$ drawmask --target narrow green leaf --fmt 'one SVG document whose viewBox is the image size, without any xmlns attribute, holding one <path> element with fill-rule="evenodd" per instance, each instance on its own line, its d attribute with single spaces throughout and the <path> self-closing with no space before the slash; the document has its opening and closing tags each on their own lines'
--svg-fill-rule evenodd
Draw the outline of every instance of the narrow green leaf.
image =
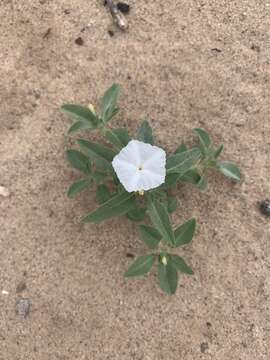
<svg viewBox="0 0 270 360">
<path fill-rule="evenodd" d="M 162 236 L 155 228 L 145 225 L 140 225 L 139 229 L 140 235 L 142 239 L 145 243 L 150 249 L 153 249 L 157 247 L 159 243 L 162 238 Z"/>
<path fill-rule="evenodd" d="M 173 173 L 169 173 L 169 174 L 167 173 L 166 175 L 164 187 L 168 189 L 169 188 L 171 188 L 175 186 L 180 178 L 181 178 L 181 174 Z"/>
<path fill-rule="evenodd" d="M 87 179 L 84 179 L 77 181 L 72 184 L 69 188 L 68 193 L 68 197 L 72 198 L 75 197 L 76 194 L 88 187 L 88 186 L 91 182 L 91 180 Z"/>
<path fill-rule="evenodd" d="M 91 177 L 96 184 L 98 185 L 103 184 L 106 179 L 106 174 L 98 172 L 99 171 L 97 171 L 93 173 L 92 172 Z"/>
<path fill-rule="evenodd" d="M 224 162 L 219 162 L 217 165 L 217 169 L 226 176 L 238 181 L 242 180 L 241 179 L 241 174 L 239 169 L 234 163 L 230 162 L 222 161 Z"/>
<path fill-rule="evenodd" d="M 123 192 L 116 195 L 104 203 L 97 209 L 91 213 L 86 216 L 82 221 L 84 223 L 98 223 L 104 220 L 118 216 L 124 215 L 134 208 L 135 204 L 135 197 L 134 193 Z"/>
<path fill-rule="evenodd" d="M 105 136 L 107 140 L 120 149 L 126 146 L 130 140 L 130 137 L 126 129 L 124 128 L 116 128 L 118 129 L 110 130 L 105 132 Z"/>
<path fill-rule="evenodd" d="M 193 275 L 194 273 L 192 269 L 186 263 L 183 258 L 182 258 L 177 255 L 170 255 L 171 263 L 174 267 L 177 270 L 183 273 L 190 274 L 188 275 Z"/>
<path fill-rule="evenodd" d="M 187 244 L 192 240 L 195 231 L 196 225 L 196 219 L 194 218 L 192 218 L 186 222 L 178 227 L 175 231 L 174 233 L 175 235 L 175 246 L 179 246 Z"/>
<path fill-rule="evenodd" d="M 206 176 L 205 175 L 201 177 L 199 181 L 196 185 L 196 186 L 199 190 L 204 191 L 207 189 L 208 185 L 208 181 Z"/>
<path fill-rule="evenodd" d="M 141 125 L 139 129 L 137 137 L 138 139 L 139 140 L 145 143 L 148 143 L 152 145 L 154 144 L 154 140 L 153 133 L 152 129 L 148 121 L 146 119 Z"/>
<path fill-rule="evenodd" d="M 81 122 L 84 122 L 89 124 L 90 128 L 94 129 L 96 128 L 98 124 L 98 120 L 96 116 L 88 107 L 84 107 L 79 105 L 71 104 L 66 104 L 61 107 L 61 111 L 68 115 L 72 118 Z"/>
<path fill-rule="evenodd" d="M 91 172 L 91 164 L 89 158 L 79 151 L 70 149 L 72 150 L 66 150 L 67 158 L 72 167 L 77 168 L 75 169 L 79 170 L 87 175 L 89 175 Z"/>
<path fill-rule="evenodd" d="M 79 121 L 77 122 L 76 122 L 69 128 L 68 133 L 69 134 L 71 134 L 81 130 L 88 129 L 93 129 L 92 125 L 87 122 Z"/>
<path fill-rule="evenodd" d="M 201 177 L 197 170 L 195 169 L 191 169 L 182 176 L 180 177 L 180 181 L 191 183 L 191 184 L 196 185 L 200 182 L 201 178 Z"/>
<path fill-rule="evenodd" d="M 144 256 L 141 256 L 136 259 L 134 263 L 130 266 L 128 270 L 126 271 L 125 276 L 126 277 L 140 276 L 145 274 L 149 272 L 151 269 L 154 263 L 155 259 L 155 255 L 148 255 Z"/>
<path fill-rule="evenodd" d="M 115 115 L 117 108 L 116 106 L 120 90 L 120 89 L 119 85 L 115 84 L 113 84 L 105 93 L 102 99 L 101 104 L 101 116 L 102 120 L 106 123 L 107 122 Z"/>
<path fill-rule="evenodd" d="M 181 143 L 181 145 L 175 150 L 174 154 L 183 153 L 181 152 L 186 152 L 188 149 L 186 145 L 187 144 Z"/>
<path fill-rule="evenodd" d="M 100 205 L 104 203 L 109 200 L 112 196 L 112 195 L 109 190 L 107 186 L 103 184 L 99 185 L 98 186 L 96 192 L 97 201 Z"/>
<path fill-rule="evenodd" d="M 166 166 L 167 170 L 167 174 L 173 173 L 177 173 L 182 175 L 184 174 L 194 166 L 200 158 L 201 156 L 201 151 L 197 148 L 193 148 L 193 149 L 180 153 L 178 153 L 174 155 L 172 155 L 168 158 Z"/>
<path fill-rule="evenodd" d="M 178 275 L 176 270 L 173 265 L 169 261 L 167 265 L 165 265 L 161 263 L 158 264 L 158 276 L 159 284 L 162 290 L 168 294 L 170 295 L 174 294 L 177 288 L 178 280 Z"/>
<path fill-rule="evenodd" d="M 158 201 L 154 200 L 150 199 L 152 200 L 148 203 L 148 213 L 150 217 L 152 222 L 155 226 L 155 227 L 161 234 L 164 239 L 165 240 L 171 244 L 174 244 L 175 241 L 174 234 L 168 212 L 165 206 Z"/>
<path fill-rule="evenodd" d="M 176 210 L 177 206 L 177 201 L 176 197 L 168 197 L 168 201 L 167 208 L 169 213 L 173 213 Z"/>
<path fill-rule="evenodd" d="M 92 160 L 101 170 L 107 171 L 114 171 L 112 170 L 112 166 L 111 164 L 112 160 L 116 154 L 113 150 L 107 147 L 100 144 L 81 139 L 78 139 L 77 142 L 81 148 Z"/>
<path fill-rule="evenodd" d="M 144 220 L 146 213 L 146 209 L 144 208 L 138 207 L 136 204 L 136 207 L 127 213 L 127 217 L 132 221 L 139 222 L 143 220 Z"/>
<path fill-rule="evenodd" d="M 206 131 L 200 128 L 196 128 L 192 130 L 198 137 L 202 148 L 205 154 L 206 153 L 207 153 L 209 146 L 210 148 L 211 141 L 209 136 L 206 132 Z"/>
<path fill-rule="evenodd" d="M 216 159 L 220 156 L 223 151 L 224 147 L 222 143 L 213 153 L 213 157 Z"/>
</svg>

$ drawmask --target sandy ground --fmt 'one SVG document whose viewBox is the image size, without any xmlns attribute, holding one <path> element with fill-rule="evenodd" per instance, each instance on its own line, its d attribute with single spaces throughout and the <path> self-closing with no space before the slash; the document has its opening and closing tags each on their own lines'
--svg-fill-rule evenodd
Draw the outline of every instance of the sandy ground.
<svg viewBox="0 0 270 360">
<path fill-rule="evenodd" d="M 0 307 L 0 360 L 158 360 L 165 359 L 266 360 L 270 358 L 270 275 L 269 220 L 258 213 L 257 202 L 270 196 L 269 174 L 270 130 L 269 114 L 270 106 L 270 40 L 269 1 L 251 0 L 227 1 L 178 0 L 157 1 L 131 0 L 130 31 L 109 36 L 111 17 L 100 1 L 73 0 L 0 0 L 1 29 L 0 36 L 0 185 L 10 188 L 11 197 L 0 197 Z M 237 162 L 245 175 L 244 183 L 236 185 L 218 175 L 212 176 L 208 193 L 200 193 L 188 186 L 179 187 L 179 207 L 174 219 L 177 223 L 196 215 L 199 227 L 192 245 L 180 251 L 194 268 L 195 277 L 182 276 L 181 285 L 173 298 L 160 292 L 153 274 L 147 279 L 125 280 L 122 275 L 132 260 L 126 254 L 143 254 L 145 249 L 136 232 L 136 227 L 121 218 L 98 225 L 81 225 L 78 220 L 95 206 L 95 193 L 91 189 L 73 201 L 66 198 L 66 188 L 78 176 L 66 163 L 64 150 L 74 141 L 66 136 L 70 121 L 58 111 L 64 102 L 96 103 L 101 94 L 113 82 L 121 83 L 123 90 L 120 102 L 123 110 L 115 121 L 116 125 L 126 126 L 134 133 L 141 119 L 148 115 L 155 131 L 158 143 L 171 150 L 184 139 L 193 143 L 191 129 L 199 125 L 208 130 L 216 141 L 225 143 L 225 157 Z M 30 299 L 32 304 L 29 316 L 25 320 L 15 312 L 16 301 L 22 298 Z M 84 40 L 83 47 L 74 43 L 79 35 Z"/>
</svg>

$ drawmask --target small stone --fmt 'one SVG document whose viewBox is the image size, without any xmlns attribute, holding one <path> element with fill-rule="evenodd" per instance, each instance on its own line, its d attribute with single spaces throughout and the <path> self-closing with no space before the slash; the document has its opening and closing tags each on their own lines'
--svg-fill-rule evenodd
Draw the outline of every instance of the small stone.
<svg viewBox="0 0 270 360">
<path fill-rule="evenodd" d="M 130 9 L 130 6 L 126 3 L 122 2 L 118 2 L 117 5 L 118 10 L 119 10 L 124 14 L 125 14 L 129 13 Z"/>
<path fill-rule="evenodd" d="M 209 346 L 207 342 L 204 342 L 200 344 L 200 349 L 202 353 L 205 353 L 209 348 Z"/>
<path fill-rule="evenodd" d="M 258 52 L 260 52 L 260 46 L 258 45 L 252 44 L 251 46 L 251 50 Z"/>
<path fill-rule="evenodd" d="M 0 196 L 7 197 L 11 196 L 10 195 L 10 193 L 9 189 L 3 186 L 0 186 Z"/>
<path fill-rule="evenodd" d="M 75 39 L 75 43 L 80 46 L 82 46 L 84 43 L 83 39 L 81 37 L 77 37 L 79 38 Z"/>
<path fill-rule="evenodd" d="M 24 281 L 20 281 L 22 282 L 19 282 L 16 288 L 16 293 L 20 293 L 24 291 L 24 289 L 25 291 L 27 287 L 25 282 Z"/>
<path fill-rule="evenodd" d="M 112 30 L 108 30 L 108 35 L 109 33 L 110 37 L 113 37 L 114 36 L 114 32 Z"/>
<path fill-rule="evenodd" d="M 29 315 L 30 311 L 31 304 L 29 299 L 19 299 L 16 304 L 16 308 L 18 315 L 19 315 L 25 318 Z"/>
<path fill-rule="evenodd" d="M 265 201 L 261 202 L 260 206 L 260 210 L 262 214 L 268 217 L 270 217 L 270 199 L 266 199 Z"/>
</svg>

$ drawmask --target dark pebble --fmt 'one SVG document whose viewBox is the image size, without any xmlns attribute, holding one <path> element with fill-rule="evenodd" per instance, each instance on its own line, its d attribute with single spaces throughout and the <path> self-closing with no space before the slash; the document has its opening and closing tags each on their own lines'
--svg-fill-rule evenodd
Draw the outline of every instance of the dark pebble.
<svg viewBox="0 0 270 360">
<path fill-rule="evenodd" d="M 24 291 L 24 289 L 25 291 L 27 287 L 25 282 L 24 281 L 20 281 L 22 282 L 19 282 L 16 288 L 16 293 L 20 293 Z"/>
<path fill-rule="evenodd" d="M 79 38 L 75 39 L 75 43 L 80 46 L 82 46 L 84 43 L 83 39 L 81 37 L 77 37 Z"/>
<path fill-rule="evenodd" d="M 202 353 L 205 353 L 209 348 L 209 346 L 207 342 L 204 342 L 200 344 L 200 349 Z"/>
<path fill-rule="evenodd" d="M 119 10 L 124 14 L 125 14 L 129 13 L 130 9 L 130 6 L 127 4 L 123 2 L 118 2 L 117 5 L 118 10 Z"/>
<path fill-rule="evenodd" d="M 112 30 L 108 30 L 108 34 L 112 37 L 114 36 L 114 32 Z"/>
<path fill-rule="evenodd" d="M 270 200 L 268 199 L 264 200 L 266 201 L 261 202 L 260 206 L 260 210 L 262 214 L 268 217 L 270 217 Z"/>
<path fill-rule="evenodd" d="M 135 257 L 134 254 L 130 253 L 126 253 L 126 256 L 129 258 L 134 258 Z"/>
<path fill-rule="evenodd" d="M 251 46 L 251 50 L 258 52 L 260 52 L 260 46 L 253 44 Z"/>
<path fill-rule="evenodd" d="M 17 313 L 25 318 L 29 315 L 31 304 L 29 299 L 21 299 L 17 301 L 16 306 Z"/>
</svg>

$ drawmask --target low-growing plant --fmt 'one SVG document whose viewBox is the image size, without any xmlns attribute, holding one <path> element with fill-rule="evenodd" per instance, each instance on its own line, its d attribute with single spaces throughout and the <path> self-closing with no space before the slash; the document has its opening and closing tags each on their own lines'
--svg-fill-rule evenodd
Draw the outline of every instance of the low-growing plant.
<svg viewBox="0 0 270 360">
<path fill-rule="evenodd" d="M 70 165 L 82 173 L 82 178 L 73 183 L 68 190 L 68 196 L 71 198 L 91 185 L 96 184 L 96 196 L 99 207 L 82 219 L 82 223 L 98 223 L 117 216 L 124 216 L 130 220 L 138 223 L 139 236 L 149 250 L 148 254 L 137 257 L 126 272 L 124 276 L 129 277 L 141 276 L 149 272 L 157 262 L 157 276 L 161 289 L 169 294 L 175 293 L 178 282 L 178 272 L 193 275 L 193 270 L 178 253 L 178 248 L 191 243 L 196 227 L 196 221 L 193 217 L 182 224 L 174 226 L 171 220 L 171 215 L 177 208 L 177 198 L 171 195 L 171 189 L 176 187 L 181 182 L 190 183 L 198 189 L 204 191 L 208 185 L 207 173 L 209 169 L 213 169 L 236 181 L 240 180 L 241 175 L 237 166 L 231 162 L 218 160 L 223 150 L 223 145 L 215 147 L 206 131 L 197 127 L 193 130 L 198 139 L 198 145 L 189 149 L 184 142 L 173 153 L 167 155 L 163 149 L 156 146 L 152 128 L 147 120 L 143 121 L 135 138 L 131 138 L 126 128 L 111 129 L 108 124 L 118 113 L 117 101 L 119 94 L 119 86 L 114 84 L 107 90 L 102 98 L 99 113 L 94 108 L 92 104 L 87 107 L 71 104 L 62 105 L 62 111 L 75 120 L 67 133 L 72 134 L 81 130 L 99 131 L 103 136 L 108 144 L 106 145 L 79 138 L 77 143 L 81 151 L 73 149 L 67 151 L 67 157 Z"/>
</svg>

